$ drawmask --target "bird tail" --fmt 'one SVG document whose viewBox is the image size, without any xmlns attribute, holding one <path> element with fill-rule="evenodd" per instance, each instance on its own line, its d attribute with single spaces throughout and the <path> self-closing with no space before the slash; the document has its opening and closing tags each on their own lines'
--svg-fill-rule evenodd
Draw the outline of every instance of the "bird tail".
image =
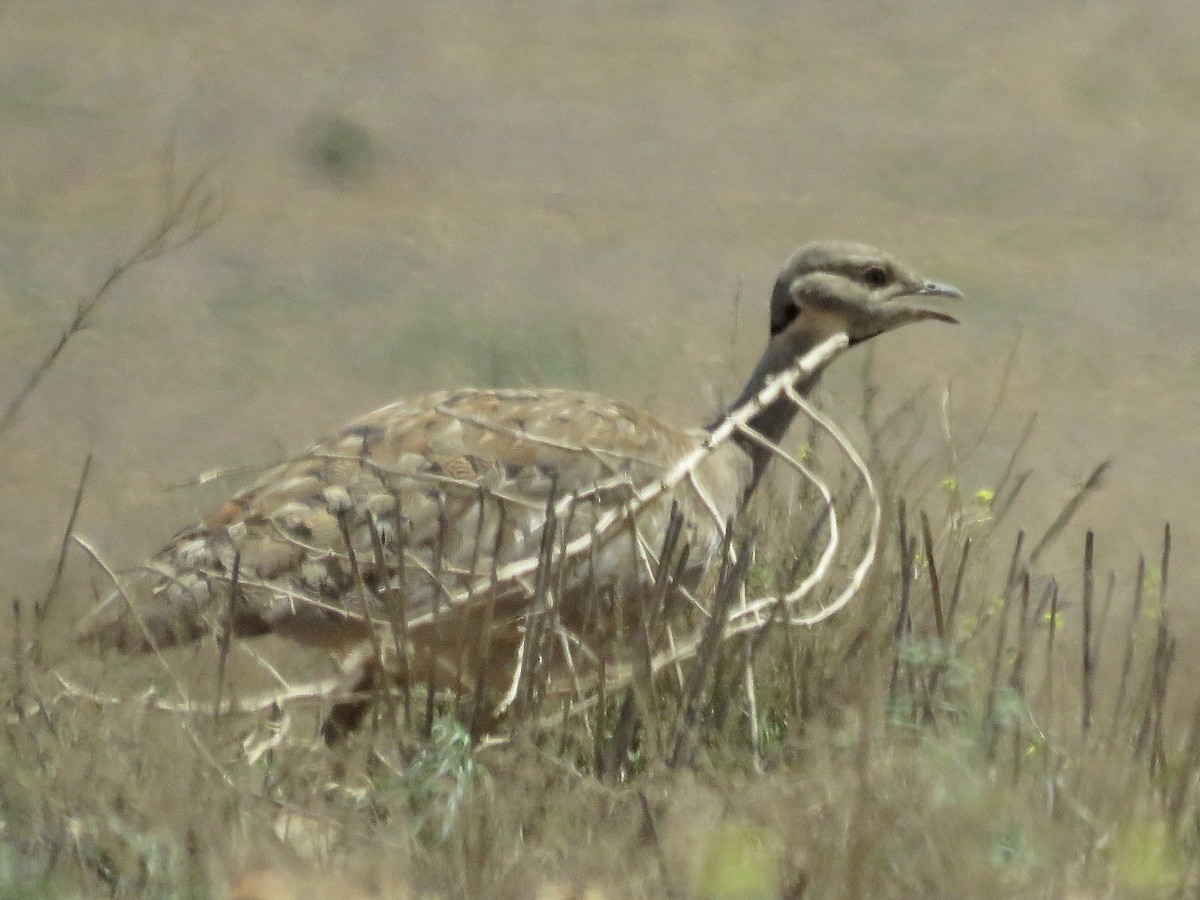
<svg viewBox="0 0 1200 900">
<path fill-rule="evenodd" d="M 112 650 L 132 654 L 146 653 L 196 641 L 215 630 L 215 624 L 207 613 L 188 601 L 176 590 L 170 590 L 167 578 L 159 572 L 142 572 L 115 590 L 79 623 L 74 636 L 76 643 L 99 651 Z"/>
</svg>

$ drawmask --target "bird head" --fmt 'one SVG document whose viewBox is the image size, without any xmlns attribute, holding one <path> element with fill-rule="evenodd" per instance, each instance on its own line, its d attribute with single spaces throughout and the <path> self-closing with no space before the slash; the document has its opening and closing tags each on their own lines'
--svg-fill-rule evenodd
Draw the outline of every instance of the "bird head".
<svg viewBox="0 0 1200 900">
<path fill-rule="evenodd" d="M 777 280 L 771 299 L 770 330 L 772 343 L 803 338 L 808 343 L 840 332 L 846 334 L 852 346 L 909 323 L 928 320 L 956 323 L 956 317 L 925 305 L 932 298 L 962 298 L 961 292 L 954 286 L 920 277 L 890 255 L 867 245 L 821 240 L 804 245 L 789 260 Z"/>
</svg>

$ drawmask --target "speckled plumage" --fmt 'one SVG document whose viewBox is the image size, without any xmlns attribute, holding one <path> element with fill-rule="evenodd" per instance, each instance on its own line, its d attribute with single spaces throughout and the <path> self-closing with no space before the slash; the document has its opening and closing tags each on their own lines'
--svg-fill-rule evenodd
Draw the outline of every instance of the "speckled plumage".
<svg viewBox="0 0 1200 900">
<path fill-rule="evenodd" d="M 797 409 L 783 398 L 756 411 L 747 424 L 761 439 L 740 432 L 708 454 L 692 474 L 649 503 L 629 504 L 635 492 L 653 484 L 706 439 L 704 429 L 680 429 L 628 404 L 579 390 L 459 390 L 399 401 L 354 420 L 337 434 L 269 470 L 203 521 L 181 532 L 84 621 L 80 640 L 131 652 L 167 647 L 231 627 L 237 635 L 281 634 L 303 643 L 347 652 L 379 636 L 368 624 L 408 636 L 418 674 L 449 670 L 458 684 L 480 675 L 479 652 L 489 652 L 489 686 L 512 673 L 535 591 L 537 561 L 548 533 L 560 546 L 585 537 L 586 552 L 561 556 L 542 602 L 552 605 L 559 639 L 595 660 L 590 604 L 599 596 L 632 598 L 626 610 L 609 604 L 618 631 L 636 623 L 674 505 L 680 513 L 689 561 L 681 583 L 695 582 L 722 541 L 724 525 L 757 485 L 771 453 L 762 446 L 780 441 Z M 886 253 L 862 245 L 819 241 L 803 247 L 784 267 L 772 292 L 768 346 L 735 406 L 749 402 L 767 380 L 835 331 L 858 343 L 909 322 L 953 317 L 900 301 L 909 297 L 960 296 L 954 288 L 918 278 Z M 544 529 L 551 508 L 556 528 Z"/>
<path fill-rule="evenodd" d="M 406 621 L 419 624 L 439 594 L 449 610 L 453 595 L 488 577 L 494 566 L 536 556 L 550 496 L 576 498 L 560 525 L 571 539 L 588 533 L 599 512 L 629 498 L 634 487 L 658 478 L 703 436 L 703 432 L 676 429 L 638 408 L 583 391 L 464 390 L 428 395 L 391 404 L 351 422 L 336 435 L 265 472 L 259 480 L 202 521 L 176 535 L 134 579 L 142 622 L 124 613 L 124 599 L 115 595 L 91 626 L 94 639 L 127 651 L 148 650 L 147 633 L 160 648 L 219 629 L 230 612 L 230 586 L 236 561 L 239 589 L 233 611 L 236 631 L 243 634 L 280 633 L 333 648 L 363 641 L 363 595 L 358 592 L 341 528 L 349 534 L 372 617 L 387 622 L 386 590 L 403 596 Z M 721 527 L 696 492 L 701 489 L 718 510 L 735 510 L 752 474 L 749 459 L 731 444 L 714 453 L 689 484 L 672 495 L 688 522 L 685 536 L 699 561 L 718 547 Z M 632 587 L 649 575 L 630 540 L 606 539 L 588 559 L 589 573 L 602 586 Z M 638 527 L 652 543 L 664 530 L 670 504 L 666 498 L 638 512 Z"/>
</svg>

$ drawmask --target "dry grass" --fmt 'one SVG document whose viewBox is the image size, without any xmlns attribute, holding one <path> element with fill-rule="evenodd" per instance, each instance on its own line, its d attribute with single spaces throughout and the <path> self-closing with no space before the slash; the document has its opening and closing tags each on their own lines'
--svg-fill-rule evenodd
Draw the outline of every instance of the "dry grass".
<svg viewBox="0 0 1200 900">
<path fill-rule="evenodd" d="M 1078 575 L 1051 582 L 1040 527 L 1014 549 L 996 526 L 1026 515 L 1036 482 L 1022 466 L 998 465 L 991 498 L 960 497 L 957 474 L 913 404 L 863 413 L 888 512 L 888 542 L 862 596 L 842 615 L 812 631 L 771 632 L 702 656 L 694 693 L 670 677 L 569 720 L 535 708 L 474 748 L 454 697 L 435 697 L 433 727 L 382 714 L 335 752 L 318 738 L 324 707 L 300 704 L 222 716 L 167 711 L 178 690 L 155 662 L 63 661 L 54 623 L 88 604 L 84 579 L 51 575 L 84 495 L 110 541 L 143 551 L 167 526 L 141 472 L 188 471 L 220 460 L 270 457 L 272 440 L 294 445 L 341 416 L 346 396 L 381 396 L 462 376 L 449 360 L 472 360 L 471 378 L 524 382 L 533 368 L 557 380 L 608 384 L 633 397 L 673 390 L 642 348 L 669 326 L 708 350 L 718 328 L 695 300 L 722 294 L 731 271 L 764 271 L 797 236 L 859 234 L 970 277 L 976 333 L 960 360 L 1021 326 L 1028 335 L 1012 393 L 1036 396 L 1050 442 L 1039 458 L 1084 471 L 1095 459 L 1073 457 L 1112 415 L 1112 452 L 1135 459 L 1105 518 L 1138 532 L 1168 509 L 1181 520 L 1182 571 L 1195 559 L 1185 535 L 1194 467 L 1182 467 L 1195 424 L 1187 302 L 1194 293 L 1196 17 L 1182 6 L 1061 8 L 1019 3 L 1006 13 L 927 5 L 769 5 L 741 20 L 697 6 L 547 17 L 546 7 L 431 5 L 395 24 L 393 7 L 286 3 L 229 7 L 187 26 L 167 7 L 61 11 L 54 3 L 15 4 L 4 21 L 9 61 L 0 102 L 7 128 L 5 332 L 10 359 L 38 359 L 53 308 L 42 299 L 115 256 L 147 136 L 181 124 L 192 153 L 221 158 L 240 194 L 219 246 L 133 288 L 129 327 L 56 370 L 67 379 L 47 407 L 22 406 L 43 376 L 15 367 L 5 419 L 35 433 L 5 443 L 7 558 L 13 627 L 0 668 L 0 897 L 812 897 L 1171 897 L 1197 894 L 1199 711 L 1182 675 L 1189 611 L 1171 595 L 1167 546 L 1137 564 L 1137 542 L 1102 553 L 1068 524 L 1048 536 L 1077 547 Z M 790 584 L 814 523 L 761 503 L 742 527 L 759 548 L 746 577 L 756 588 Z M 251 449 L 224 430 L 247 389 L 272 398 Z M 617 297 L 628 350 L 587 356 L 586 333 Z M 568 312 L 581 346 L 548 360 L 563 284 L 581 292 Z M 247 696 L 233 651 L 221 691 L 212 665 L 180 676 L 186 688 Z M 122 405 L 119 388 L 170 381 L 171 390 Z M 1058 500 L 1044 487 L 1031 505 L 1050 523 Z M 863 515 L 852 485 L 838 489 L 847 518 Z M 748 656 L 755 674 L 752 705 L 741 673 Z M 1065 353 L 1064 328 L 1083 336 Z"/>
<path fill-rule="evenodd" d="M 744 897 L 1170 896 L 1195 889 L 1197 714 L 1171 688 L 1174 645 L 1165 596 L 1168 550 L 1163 549 L 1159 578 L 1129 622 L 1098 623 L 1090 539 L 1080 585 L 1043 584 L 1017 548 L 1010 571 L 990 577 L 998 552 L 984 523 L 953 524 L 934 537 L 924 519 L 918 540 L 901 510 L 892 547 L 875 572 L 867 593 L 843 615 L 811 631 L 784 631 L 706 651 L 693 665 L 706 675 L 692 696 L 668 673 L 656 680 L 653 707 L 638 690 L 574 718 L 534 707 L 475 747 L 450 698 L 440 698 L 432 734 L 384 714 L 336 751 L 320 742 L 315 711 L 300 708 L 234 715 L 164 712 L 132 697 L 107 706 L 65 690 L 49 668 L 29 663 L 30 633 L 19 634 L 2 686 L 10 702 L 3 751 L 4 889 L 12 896 L 225 896 L 239 877 L 236 896 L 302 896 L 311 879 L 365 896 L 513 896 L 550 895 Z M 783 578 L 784 561 L 761 557 L 748 579 Z M 757 718 L 752 722 L 742 670 L 751 650 Z"/>
<path fill-rule="evenodd" d="M 874 466 L 893 528 L 860 598 L 843 613 L 811 630 L 764 628 L 726 640 L 706 639 L 684 669 L 667 668 L 580 712 L 556 700 L 536 668 L 525 672 L 521 701 L 488 734 L 472 739 L 474 698 L 430 694 L 427 714 L 403 714 L 412 704 L 380 696 L 364 729 L 333 750 L 319 738 L 326 698 L 251 710 L 171 705 L 190 677 L 150 662 L 131 678 L 110 660 L 90 666 L 46 663 L 60 650 L 44 632 L 46 608 L 60 582 L 39 602 L 14 601 L 15 632 L 0 691 L 7 700 L 0 792 L 0 890 L 7 896 L 166 896 L 282 898 L 338 893 L 348 897 L 1009 897 L 1167 897 L 1193 893 L 1200 882 L 1194 859 L 1200 830 L 1200 709 L 1171 682 L 1177 646 L 1168 603 L 1170 531 L 1154 564 L 1139 563 L 1129 619 L 1114 611 L 1113 578 L 1098 592 L 1094 541 L 1087 533 L 1078 584 L 1059 584 L 1038 574 L 1041 550 L 1069 530 L 1070 518 L 1101 473 L 1086 482 L 1040 538 L 999 546 L 993 520 L 1022 486 L 1012 459 L 997 479 L 998 494 L 962 499 L 952 473 L 941 479 L 943 498 L 922 489 L 942 476 L 914 451 L 911 405 L 880 415 L 869 390 L 863 404 Z M 778 481 L 738 526 L 742 550 L 712 585 L 715 609 L 744 582 L 755 593 L 787 590 L 813 563 L 825 523 L 802 511 L 819 508 L 812 491 Z M 847 475 L 834 492 L 848 534 L 864 535 L 869 500 Z M 217 646 L 216 682 L 222 697 L 230 648 Z"/>
</svg>

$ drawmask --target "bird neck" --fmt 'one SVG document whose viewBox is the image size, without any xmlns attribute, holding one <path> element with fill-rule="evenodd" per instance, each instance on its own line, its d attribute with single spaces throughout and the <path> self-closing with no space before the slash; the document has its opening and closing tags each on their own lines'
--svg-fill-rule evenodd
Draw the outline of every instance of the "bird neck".
<svg viewBox="0 0 1200 900">
<path fill-rule="evenodd" d="M 730 413 L 753 400 L 772 376 L 787 369 L 819 342 L 819 336 L 813 335 L 799 341 L 792 335 L 785 338 L 781 335 L 772 339 L 737 399 L 725 410 L 722 416 L 708 426 L 711 431 Z M 779 444 L 799 410 L 786 396 L 779 396 L 748 420 L 747 425 L 772 444 Z M 755 490 L 772 455 L 770 449 L 738 430 L 731 438 L 752 461 L 752 476 L 747 486 L 744 500 L 748 500 Z M 821 371 L 817 370 L 796 384 L 797 392 L 807 395 L 819 381 Z"/>
</svg>

